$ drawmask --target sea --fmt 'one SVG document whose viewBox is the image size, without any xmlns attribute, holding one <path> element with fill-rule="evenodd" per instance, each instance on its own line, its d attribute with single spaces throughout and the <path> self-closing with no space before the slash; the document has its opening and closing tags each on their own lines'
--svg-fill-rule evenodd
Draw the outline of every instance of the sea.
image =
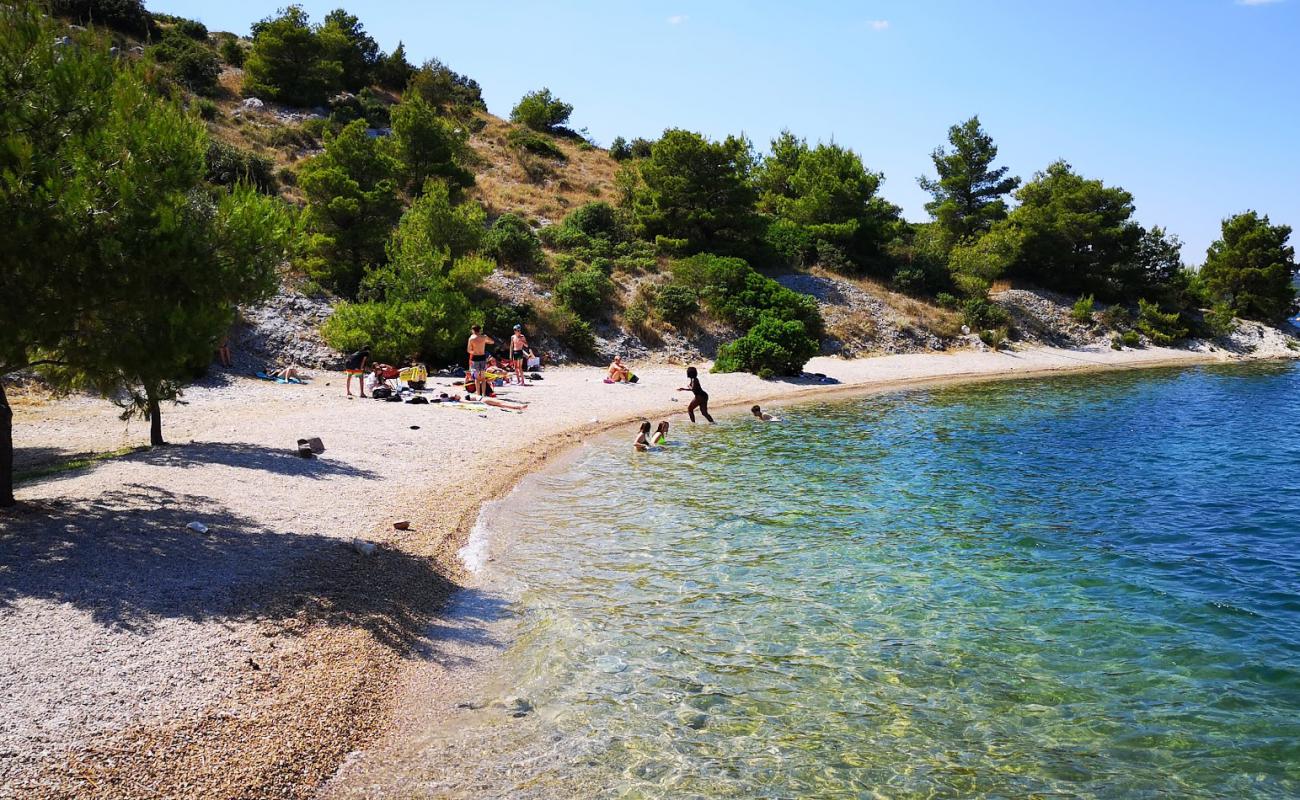
<svg viewBox="0 0 1300 800">
<path fill-rule="evenodd" d="M 781 420 L 767 424 L 741 413 L 713 425 L 674 424 L 668 446 L 643 454 L 630 446 L 634 433 L 592 441 L 560 466 L 537 475 L 485 516 L 475 536 L 495 554 L 474 563 L 504 595 L 510 623 L 482 699 L 428 737 L 443 737 L 479 765 L 463 796 L 666 798 L 1300 798 L 1300 368 L 1289 362 L 1095 374 L 925 389 L 771 409 Z"/>
</svg>

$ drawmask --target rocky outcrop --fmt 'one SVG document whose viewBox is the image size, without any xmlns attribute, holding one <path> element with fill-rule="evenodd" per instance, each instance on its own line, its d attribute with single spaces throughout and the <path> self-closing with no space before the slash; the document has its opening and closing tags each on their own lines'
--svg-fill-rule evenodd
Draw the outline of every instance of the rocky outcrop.
<svg viewBox="0 0 1300 800">
<path fill-rule="evenodd" d="M 270 300 L 256 306 L 241 308 L 239 319 L 230 337 L 232 356 L 238 369 L 250 371 L 269 365 L 290 365 L 318 369 L 341 369 L 344 356 L 326 345 L 320 334 L 320 325 L 332 314 L 333 308 L 327 299 L 309 297 L 283 285 Z"/>
</svg>

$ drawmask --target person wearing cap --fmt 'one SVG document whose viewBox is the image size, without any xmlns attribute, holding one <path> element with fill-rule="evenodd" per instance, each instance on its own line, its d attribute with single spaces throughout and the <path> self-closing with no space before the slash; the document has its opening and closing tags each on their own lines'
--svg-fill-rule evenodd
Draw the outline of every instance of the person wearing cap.
<svg viewBox="0 0 1300 800">
<path fill-rule="evenodd" d="M 510 341 L 510 358 L 516 374 L 517 383 L 521 386 L 525 386 L 523 371 L 525 359 L 529 351 L 528 343 L 520 324 L 515 324 Z"/>
</svg>

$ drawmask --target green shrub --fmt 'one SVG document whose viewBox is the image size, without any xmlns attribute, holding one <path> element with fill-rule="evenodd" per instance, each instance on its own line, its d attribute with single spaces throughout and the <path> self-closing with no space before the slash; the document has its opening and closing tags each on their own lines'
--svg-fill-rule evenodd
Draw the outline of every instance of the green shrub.
<svg viewBox="0 0 1300 800">
<path fill-rule="evenodd" d="M 1095 299 L 1093 295 L 1089 294 L 1080 297 L 1073 305 L 1070 314 L 1071 318 L 1082 324 L 1090 324 L 1092 321 L 1093 307 L 1095 303 Z"/>
<path fill-rule="evenodd" d="M 1126 346 L 1135 348 L 1139 346 L 1141 342 L 1141 338 L 1137 331 L 1130 330 L 1125 332 L 1119 337 L 1122 344 Z"/>
<path fill-rule="evenodd" d="M 390 89 L 405 86 L 408 94 L 418 95 L 427 102 L 440 108 L 451 107 L 486 110 L 481 94 L 481 87 L 476 81 L 451 69 L 436 58 L 428 60 L 417 70 L 413 70 L 405 61 L 404 48 L 401 44 L 388 59 L 392 64 L 385 63 L 384 70 L 393 74 L 383 77 Z M 400 77 L 405 72 L 410 78 Z"/>
<path fill-rule="evenodd" d="M 603 272 L 590 268 L 570 271 L 560 279 L 555 288 L 555 297 L 562 306 L 572 311 L 584 319 L 596 319 L 605 309 L 612 284 Z"/>
<path fill-rule="evenodd" d="M 566 162 L 568 156 L 549 138 L 525 127 L 511 129 L 506 137 L 509 145 L 517 150 Z"/>
<path fill-rule="evenodd" d="M 1231 332 L 1234 326 L 1235 315 L 1232 306 L 1226 302 L 1217 302 L 1204 315 L 1204 321 L 1212 336 L 1223 336 Z"/>
<path fill-rule="evenodd" d="M 648 338 L 652 331 L 649 326 L 650 314 L 646 304 L 638 300 L 629 304 L 623 312 L 623 322 L 625 327 L 644 339 Z"/>
<path fill-rule="evenodd" d="M 1162 312 L 1157 304 L 1139 299 L 1139 312 L 1136 328 L 1156 345 L 1165 346 L 1186 337 L 1188 332 L 1180 323 L 1180 314 L 1176 312 Z"/>
<path fill-rule="evenodd" d="M 753 327 L 765 313 L 780 320 L 796 319 L 802 321 L 810 335 L 817 337 L 821 335 L 822 321 L 813 298 L 786 288 L 755 271 L 742 259 L 699 254 L 673 264 L 674 283 L 690 288 L 700 297 L 714 314 L 743 329 Z"/>
<path fill-rule="evenodd" d="M 297 173 L 290 167 L 287 166 L 280 169 L 277 173 L 278 180 L 282 185 L 289 186 L 297 186 Z"/>
<path fill-rule="evenodd" d="M 516 324 L 527 326 L 534 318 L 534 312 L 531 306 L 525 303 L 517 304 L 510 304 L 495 302 L 490 302 L 480 308 L 483 313 L 482 328 L 495 338 L 508 337 Z"/>
<path fill-rule="evenodd" d="M 584 204 L 566 216 L 563 225 L 577 230 L 591 237 L 600 237 L 614 242 L 624 237 L 616 210 L 608 202 L 598 201 Z"/>
<path fill-rule="evenodd" d="M 289 5 L 277 15 L 254 24 L 252 46 L 245 59 L 243 91 L 245 95 L 274 100 L 300 107 L 310 107 L 322 104 L 329 95 L 343 86 L 344 68 L 340 61 L 327 57 L 327 44 L 318 27 L 312 25 L 308 15 L 300 6 Z M 336 42 L 343 37 L 332 36 L 330 40 Z"/>
<path fill-rule="evenodd" d="M 225 39 L 221 44 L 219 50 L 222 59 L 229 65 L 233 67 L 243 67 L 245 56 L 245 50 L 237 39 Z"/>
<path fill-rule="evenodd" d="M 766 378 L 776 375 L 799 376 L 806 362 L 818 352 L 818 342 L 799 320 L 780 320 L 771 316 L 764 316 L 744 336 L 720 348 L 713 372 L 728 372 L 747 371 Z"/>
<path fill-rule="evenodd" d="M 580 230 L 564 224 L 546 226 L 537 232 L 539 239 L 546 244 L 556 249 L 569 250 L 582 247 L 590 247 L 592 243 L 590 238 Z"/>
<path fill-rule="evenodd" d="M 673 238 L 661 235 L 656 235 L 654 239 L 655 250 L 657 254 L 671 257 L 685 254 L 689 248 L 689 240 L 682 238 Z"/>
<path fill-rule="evenodd" d="M 617 136 L 610 145 L 609 154 L 616 161 L 623 161 L 628 159 L 632 156 L 630 144 L 621 136 Z"/>
<path fill-rule="evenodd" d="M 48 6 L 52 15 L 60 17 L 67 17 L 80 24 L 94 24 L 143 38 L 149 33 L 152 26 L 150 15 L 141 0 L 51 0 Z"/>
<path fill-rule="evenodd" d="M 202 119 L 206 121 L 211 121 L 217 118 L 220 112 L 216 103 L 211 100 L 202 97 L 194 99 L 192 106 Z"/>
<path fill-rule="evenodd" d="M 961 309 L 964 323 L 974 330 L 986 330 L 1006 326 L 1010 320 L 1009 315 L 1005 309 L 982 298 L 970 298 L 962 304 Z"/>
<path fill-rule="evenodd" d="M 180 19 L 173 26 L 173 30 L 180 34 L 192 39 L 199 41 L 206 42 L 208 38 L 208 30 L 204 24 L 195 20 L 187 19 Z"/>
<path fill-rule="evenodd" d="M 589 356 L 595 352 L 595 336 L 593 327 L 589 322 L 578 317 L 575 313 L 566 310 L 559 312 L 553 320 L 552 325 L 554 334 L 559 341 L 577 355 L 581 357 Z"/>
<path fill-rule="evenodd" d="M 536 131 L 552 133 L 560 132 L 569 120 L 573 107 L 553 96 L 548 87 L 543 89 L 525 94 L 512 110 L 510 118 L 512 122 L 523 125 Z"/>
<path fill-rule="evenodd" d="M 1005 326 L 994 329 L 989 329 L 980 331 L 979 336 L 981 342 L 995 350 L 1000 350 L 1005 346 L 1008 339 L 1008 330 Z"/>
<path fill-rule="evenodd" d="M 268 132 L 267 140 L 270 145 L 277 148 L 313 149 L 319 146 L 319 141 L 309 131 L 305 123 L 296 126 L 292 125 L 275 127 Z"/>
<path fill-rule="evenodd" d="M 189 91 L 199 94 L 211 94 L 215 91 L 221 71 L 221 64 L 214 49 L 187 36 L 174 29 L 169 29 L 163 35 L 159 43 L 148 48 L 146 52 L 161 65 L 168 78 Z"/>
<path fill-rule="evenodd" d="M 935 298 L 936 304 L 943 308 L 955 310 L 960 307 L 961 301 L 955 296 L 949 293 L 941 292 Z"/>
<path fill-rule="evenodd" d="M 1132 318 L 1130 313 L 1126 308 L 1119 304 L 1115 304 L 1107 307 L 1098 314 L 1099 321 L 1108 328 L 1115 329 L 1127 327 L 1131 322 Z"/>
<path fill-rule="evenodd" d="M 484 237 L 483 252 L 493 257 L 501 264 L 524 270 L 535 268 L 542 262 L 541 246 L 537 235 L 523 218 L 511 213 L 499 216 Z"/>
<path fill-rule="evenodd" d="M 215 139 L 209 141 L 205 159 L 206 170 L 205 179 L 210 183 L 226 186 L 232 186 L 241 181 L 252 184 L 259 191 L 266 194 L 274 194 L 277 190 L 277 183 L 273 170 L 273 164 L 270 159 Z"/>
<path fill-rule="evenodd" d="M 664 321 L 679 326 L 688 321 L 698 313 L 699 308 L 698 297 L 695 292 L 687 287 L 670 283 L 659 287 L 653 295 L 653 303 L 657 316 Z"/>
</svg>

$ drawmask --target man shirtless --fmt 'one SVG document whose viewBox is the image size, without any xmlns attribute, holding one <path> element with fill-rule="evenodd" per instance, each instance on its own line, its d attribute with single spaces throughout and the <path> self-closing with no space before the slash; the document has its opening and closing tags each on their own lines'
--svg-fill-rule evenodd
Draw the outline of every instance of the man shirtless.
<svg viewBox="0 0 1300 800">
<path fill-rule="evenodd" d="M 475 324 L 471 329 L 472 335 L 468 338 L 467 349 L 470 359 L 470 379 L 474 382 L 476 392 L 481 396 L 485 394 L 485 388 L 489 381 L 487 374 L 487 357 L 486 348 L 496 342 L 490 337 L 481 333 L 481 327 Z"/>
<path fill-rule="evenodd" d="M 523 371 L 526 355 L 529 351 L 528 343 L 520 324 L 515 324 L 510 342 L 510 357 L 516 376 L 516 383 L 521 386 L 525 385 Z"/>
</svg>

